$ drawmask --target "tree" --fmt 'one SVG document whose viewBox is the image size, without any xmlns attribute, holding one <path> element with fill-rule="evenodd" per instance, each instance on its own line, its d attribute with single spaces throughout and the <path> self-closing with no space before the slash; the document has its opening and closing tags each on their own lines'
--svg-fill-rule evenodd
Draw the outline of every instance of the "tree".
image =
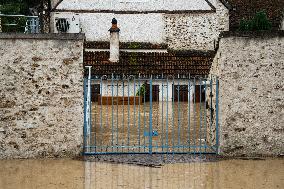
<svg viewBox="0 0 284 189">
<path fill-rule="evenodd" d="M 30 8 L 39 7 L 41 4 L 41 2 L 45 2 L 47 0 L 41 1 L 43 0 L 0 0 L 0 6 L 1 6 L 0 10 L 2 13 L 3 14 L 17 14 L 30 15 Z"/>
<path fill-rule="evenodd" d="M 28 16 L 29 15 L 33 15 L 40 16 L 40 20 L 42 20 L 42 13 L 41 15 L 38 13 L 44 12 L 42 11 L 46 8 L 43 8 L 50 4 L 50 0 L 0 0 L 0 10 L 1 14 L 11 15 L 24 15 Z M 26 24 L 27 19 L 22 17 L 2 17 L 2 21 L 1 23 L 3 32 L 23 32 Z"/>
</svg>

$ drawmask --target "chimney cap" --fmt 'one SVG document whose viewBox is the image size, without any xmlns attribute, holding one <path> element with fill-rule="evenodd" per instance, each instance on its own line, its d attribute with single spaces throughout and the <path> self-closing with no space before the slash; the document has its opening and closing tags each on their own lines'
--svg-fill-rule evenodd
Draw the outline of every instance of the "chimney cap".
<svg viewBox="0 0 284 189">
<path fill-rule="evenodd" d="M 117 21 L 114 17 L 112 20 L 112 27 L 108 30 L 112 33 L 113 32 L 120 32 L 120 30 L 117 26 Z"/>
<path fill-rule="evenodd" d="M 117 22 L 116 18 L 113 18 L 112 20 L 112 24 L 117 24 Z"/>
</svg>

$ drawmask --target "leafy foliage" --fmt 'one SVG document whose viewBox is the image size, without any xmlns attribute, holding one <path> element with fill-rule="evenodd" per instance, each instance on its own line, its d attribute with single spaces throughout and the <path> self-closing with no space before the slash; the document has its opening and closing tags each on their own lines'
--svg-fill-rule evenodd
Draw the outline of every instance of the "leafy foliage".
<svg viewBox="0 0 284 189">
<path fill-rule="evenodd" d="M 131 49 L 137 49 L 141 48 L 140 44 L 135 42 L 132 42 L 131 45 L 130 43 L 128 48 Z"/>
<path fill-rule="evenodd" d="M 33 7 L 38 6 L 40 5 L 41 1 L 37 0 L 0 0 L 0 10 L 1 14 L 12 15 L 27 15 L 31 14 L 29 8 Z M 1 18 L 2 32 L 24 32 L 25 27 L 27 19 L 28 18 L 20 17 L 3 17 Z"/>
<path fill-rule="evenodd" d="M 27 18 L 23 17 L 3 17 L 1 21 L 2 27 L 2 32 L 19 32 L 23 33 L 25 31 L 25 27 L 27 20 Z"/>
<path fill-rule="evenodd" d="M 19 14 L 28 15 L 30 14 L 29 9 L 29 8 L 34 7 L 40 5 L 41 1 L 42 0 L 0 0 L 0 12 L 3 14 Z"/>
<path fill-rule="evenodd" d="M 255 14 L 255 16 L 250 20 L 248 20 L 242 19 L 239 26 L 239 31 L 256 31 L 267 30 L 271 30 L 272 26 L 271 22 L 269 21 L 265 12 L 266 11 L 260 11 Z"/>
</svg>

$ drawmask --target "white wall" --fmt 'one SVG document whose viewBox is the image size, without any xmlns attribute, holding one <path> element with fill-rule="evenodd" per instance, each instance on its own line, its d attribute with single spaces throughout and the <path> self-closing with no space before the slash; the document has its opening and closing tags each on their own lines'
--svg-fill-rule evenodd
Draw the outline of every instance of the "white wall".
<svg viewBox="0 0 284 189">
<path fill-rule="evenodd" d="M 112 88 L 112 82 L 109 80 L 108 82 L 104 81 L 102 82 L 102 89 L 101 87 L 102 92 L 102 96 L 112 96 L 113 93 L 113 96 L 136 96 L 137 92 L 142 85 L 143 85 L 143 81 L 141 81 L 140 86 L 138 82 L 135 83 L 130 81 L 129 84 L 126 80 L 124 83 L 120 81 L 116 82 L 115 80 Z M 101 83 L 97 83 L 100 84 L 101 84 Z M 129 94 L 128 92 L 129 90 Z"/>
<path fill-rule="evenodd" d="M 80 14 L 80 21 L 82 28 L 83 32 L 86 33 L 86 39 L 89 41 L 109 41 L 109 30 L 111 26 L 111 20 L 115 17 L 118 21 L 118 26 L 121 30 L 120 35 L 120 41 L 125 42 L 129 42 L 134 41 L 139 42 L 164 43 L 164 25 L 163 18 L 162 14 L 135 14 L 127 15 L 123 14 L 101 13 L 90 13 L 86 14 Z"/>
<path fill-rule="evenodd" d="M 95 82 L 98 84 L 102 84 L 102 88 L 100 89 L 102 93 L 102 96 L 136 96 L 136 95 L 140 88 L 143 84 L 143 81 L 140 81 L 140 85 L 138 81 L 135 82 L 131 81 L 128 84 L 127 79 L 124 83 L 120 81 L 118 82 L 114 81 L 113 86 L 112 88 L 112 83 L 110 79 L 109 81 Z M 168 101 L 172 101 L 173 94 L 172 91 L 172 86 L 173 82 L 169 79 L 168 84 L 166 80 L 162 81 L 156 81 L 154 80 L 152 84 L 153 85 L 159 85 L 159 101 L 164 101 L 164 102 Z M 188 80 L 180 80 L 179 82 L 175 80 L 175 85 L 189 85 Z M 190 97 L 191 101 L 193 99 L 194 91 L 194 86 L 191 86 Z"/>
<path fill-rule="evenodd" d="M 86 34 L 86 41 L 109 41 L 110 35 L 109 30 L 111 26 L 111 20 L 115 17 L 118 21 L 118 26 L 121 30 L 120 35 L 120 41 L 125 42 L 130 42 L 132 41 L 139 42 L 164 43 L 164 25 L 163 18 L 162 14 L 129 14 L 131 15 L 124 14 L 102 13 L 79 13 L 80 25 L 81 29 L 82 27 L 82 32 Z M 54 20 L 54 17 L 68 17 L 68 15 L 75 13 L 67 12 L 63 12 L 59 13 L 52 13 L 52 20 Z M 53 27 L 53 21 L 52 23 L 52 29 Z"/>
</svg>

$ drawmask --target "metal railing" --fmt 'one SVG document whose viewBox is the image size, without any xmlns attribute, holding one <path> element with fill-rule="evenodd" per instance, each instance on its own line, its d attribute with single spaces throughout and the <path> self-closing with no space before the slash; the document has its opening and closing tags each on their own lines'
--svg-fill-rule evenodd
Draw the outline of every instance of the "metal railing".
<svg viewBox="0 0 284 189">
<path fill-rule="evenodd" d="M 218 153 L 218 78 L 185 77 L 181 78 L 179 77 L 167 76 L 158 78 L 152 77 L 130 76 L 122 78 L 112 74 L 111 78 L 104 76 L 97 78 L 92 78 L 90 73 L 89 77 L 84 80 L 84 155 L 99 154 L 118 154 L 131 153 L 135 154 L 144 153 L 150 154 L 155 153 L 189 153 L 198 154 L 211 153 L 215 154 Z M 215 89 L 215 98 L 212 94 Z"/>
<path fill-rule="evenodd" d="M 40 31 L 40 27 L 39 18 L 38 16 L 34 16 L 16 15 L 10 15 L 0 14 L 0 28 L 1 26 L 0 32 L 10 32 L 29 33 L 39 33 Z"/>
</svg>

